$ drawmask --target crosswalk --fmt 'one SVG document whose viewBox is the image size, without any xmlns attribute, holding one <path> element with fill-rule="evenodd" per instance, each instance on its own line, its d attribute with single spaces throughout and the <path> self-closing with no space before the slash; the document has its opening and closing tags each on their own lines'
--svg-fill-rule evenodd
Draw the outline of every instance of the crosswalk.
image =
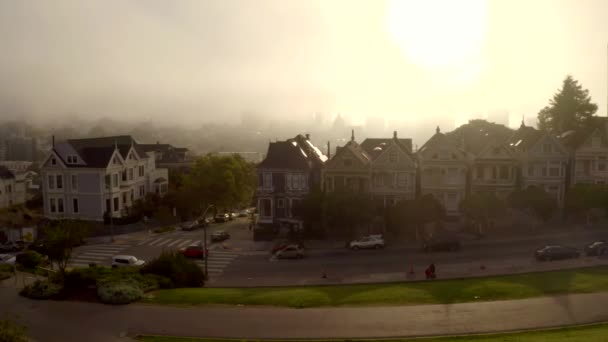
<svg viewBox="0 0 608 342">
<path fill-rule="evenodd" d="M 138 243 L 137 246 L 148 246 L 160 248 L 165 248 L 176 249 L 192 245 L 202 244 L 202 239 L 190 238 L 189 240 L 187 237 L 173 238 L 160 237 L 156 238 L 147 239 Z"/>
<path fill-rule="evenodd" d="M 75 254 L 70 261 L 70 265 L 72 268 L 83 267 L 87 267 L 91 264 L 110 266 L 112 256 L 119 254 L 123 250 L 130 247 L 126 245 L 100 244 L 102 245 L 94 245 L 81 247 Z"/>
<path fill-rule="evenodd" d="M 226 267 L 235 259 L 240 255 L 234 252 L 228 251 L 217 250 L 213 250 L 209 252 L 208 263 L 208 272 L 210 276 L 221 275 Z M 195 262 L 204 270 L 204 260 L 196 260 Z"/>
</svg>

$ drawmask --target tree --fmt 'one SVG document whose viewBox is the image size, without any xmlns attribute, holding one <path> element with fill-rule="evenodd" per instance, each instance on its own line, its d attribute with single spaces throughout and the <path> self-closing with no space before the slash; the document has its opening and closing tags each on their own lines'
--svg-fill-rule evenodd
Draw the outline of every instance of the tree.
<svg viewBox="0 0 608 342">
<path fill-rule="evenodd" d="M 505 205 L 504 201 L 498 199 L 494 193 L 489 193 L 487 194 L 473 194 L 465 198 L 460 204 L 460 208 L 463 213 L 477 225 L 479 234 L 483 234 L 483 230 L 489 227 L 492 220 L 499 216 L 501 212 L 503 212 Z"/>
<path fill-rule="evenodd" d="M 528 188 L 511 193 L 508 199 L 509 204 L 512 208 L 521 209 L 526 209 L 531 211 L 538 217 L 545 222 L 550 219 L 557 208 L 557 204 L 555 198 L 552 197 L 541 188 L 534 186 L 529 186 Z"/>
<path fill-rule="evenodd" d="M 588 184 L 578 184 L 569 189 L 566 195 L 565 208 L 568 214 L 573 215 L 584 215 L 588 224 L 591 219 L 591 213 L 593 209 L 605 209 L 608 204 L 608 190 L 604 185 Z"/>
<path fill-rule="evenodd" d="M 390 214 L 392 222 L 399 227 L 403 228 L 407 231 L 413 231 L 417 240 L 420 239 L 421 235 L 420 230 L 427 224 L 433 222 L 440 222 L 445 216 L 445 209 L 441 203 L 431 194 L 427 194 L 412 200 L 406 200 L 398 202 L 396 206 L 392 209 Z"/>
<path fill-rule="evenodd" d="M 0 341 L 5 342 L 3 341 L 10 342 L 27 342 L 28 340 L 26 333 L 27 329 L 23 326 L 19 325 L 16 321 L 12 319 L 7 317 L 7 318 L 0 320 Z"/>
<path fill-rule="evenodd" d="M 374 206 L 372 200 L 368 195 L 348 192 L 343 193 L 335 192 L 325 194 L 322 214 L 325 222 L 334 232 L 353 235 L 358 227 L 365 226 L 369 226 L 374 216 Z"/>
<path fill-rule="evenodd" d="M 46 237 L 44 252 L 49 258 L 49 260 L 52 264 L 56 264 L 60 271 L 61 275 L 65 275 L 65 270 L 70 261 L 73 248 L 81 244 L 88 231 L 88 226 L 86 222 L 74 220 L 62 220 L 52 222 L 44 228 L 44 234 Z"/>
<path fill-rule="evenodd" d="M 321 224 L 323 220 L 323 205 L 325 201 L 325 197 L 322 191 L 317 190 L 309 193 L 296 205 L 294 206 L 293 211 L 294 216 L 302 219 L 304 223 L 305 227 L 310 227 L 315 224 Z"/>
<path fill-rule="evenodd" d="M 539 129 L 548 131 L 558 135 L 569 130 L 573 130 L 585 127 L 591 124 L 591 118 L 598 108 L 596 104 L 591 103 L 591 98 L 587 89 L 583 89 L 581 85 L 569 75 L 563 81 L 562 88 L 549 100 L 549 105 L 543 108 L 538 114 Z"/>
</svg>

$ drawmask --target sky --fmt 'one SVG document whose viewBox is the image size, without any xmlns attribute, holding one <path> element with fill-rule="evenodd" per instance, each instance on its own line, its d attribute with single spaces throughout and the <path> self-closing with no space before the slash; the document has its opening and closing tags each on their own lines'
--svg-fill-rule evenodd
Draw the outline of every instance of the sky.
<svg viewBox="0 0 608 342">
<path fill-rule="evenodd" d="M 607 97 L 608 1 L 598 0 L 360 0 L 140 0 L 52 0 L 4 0 L 0 2 L 0 117 L 28 115 L 51 120 L 67 115 L 140 119 L 186 124 L 214 121 L 238 121 L 244 111 L 286 120 L 318 112 L 342 114 L 364 123 L 365 117 L 383 117 L 397 122 L 449 118 L 460 121 L 498 111 L 509 111 L 512 126 L 525 117 L 535 117 L 568 74 L 579 80 L 599 106 L 598 114 L 606 115 Z"/>
</svg>

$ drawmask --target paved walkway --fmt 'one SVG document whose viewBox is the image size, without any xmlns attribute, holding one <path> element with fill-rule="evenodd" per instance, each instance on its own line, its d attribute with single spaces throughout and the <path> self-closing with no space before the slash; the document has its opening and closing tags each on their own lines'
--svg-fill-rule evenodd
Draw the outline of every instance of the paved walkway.
<svg viewBox="0 0 608 342">
<path fill-rule="evenodd" d="M 134 304 L 127 306 L 114 306 L 77 302 L 33 301 L 18 297 L 15 289 L 0 289 L 0 308 L 12 314 L 17 314 L 28 327 L 31 337 L 39 341 L 125 341 L 129 339 L 121 336 L 143 333 L 179 336 L 241 338 L 331 338 L 402 337 L 482 333 L 551 327 L 608 321 L 608 293 L 582 294 L 510 301 L 483 302 L 446 305 L 398 306 L 390 307 L 359 307 L 296 309 L 263 307 L 177 307 Z"/>
</svg>

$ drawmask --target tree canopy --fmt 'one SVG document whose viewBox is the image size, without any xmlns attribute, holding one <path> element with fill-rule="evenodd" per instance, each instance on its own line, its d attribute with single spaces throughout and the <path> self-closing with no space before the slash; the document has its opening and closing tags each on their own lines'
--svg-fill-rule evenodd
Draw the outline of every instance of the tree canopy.
<svg viewBox="0 0 608 342">
<path fill-rule="evenodd" d="M 512 208 L 521 209 L 526 209 L 530 210 L 541 219 L 544 221 L 548 221 L 550 219 L 557 208 L 556 200 L 541 188 L 535 186 L 531 186 L 523 190 L 513 191 L 507 200 Z"/>
<path fill-rule="evenodd" d="M 587 89 L 583 89 L 581 85 L 569 75 L 564 80 L 562 86 L 549 102 L 549 105 L 543 108 L 538 114 L 539 129 L 548 131 L 556 134 L 560 134 L 569 130 L 573 130 L 585 127 L 589 125 L 592 117 L 599 107 L 591 102 L 591 98 Z"/>
<path fill-rule="evenodd" d="M 486 194 L 473 194 L 466 197 L 460 204 L 461 211 L 470 219 L 478 225 L 479 233 L 482 233 L 481 229 L 489 227 L 490 221 L 498 217 L 505 208 L 505 203 L 501 200 L 493 193 L 488 193 Z"/>
<path fill-rule="evenodd" d="M 48 256 L 52 264 L 57 265 L 61 274 L 65 274 L 65 270 L 71 257 L 73 248 L 81 243 L 87 233 L 89 228 L 87 223 L 83 221 L 69 220 L 62 220 L 52 222 L 44 228 L 44 234 L 46 238 L 44 249 L 44 253 Z"/>
</svg>

